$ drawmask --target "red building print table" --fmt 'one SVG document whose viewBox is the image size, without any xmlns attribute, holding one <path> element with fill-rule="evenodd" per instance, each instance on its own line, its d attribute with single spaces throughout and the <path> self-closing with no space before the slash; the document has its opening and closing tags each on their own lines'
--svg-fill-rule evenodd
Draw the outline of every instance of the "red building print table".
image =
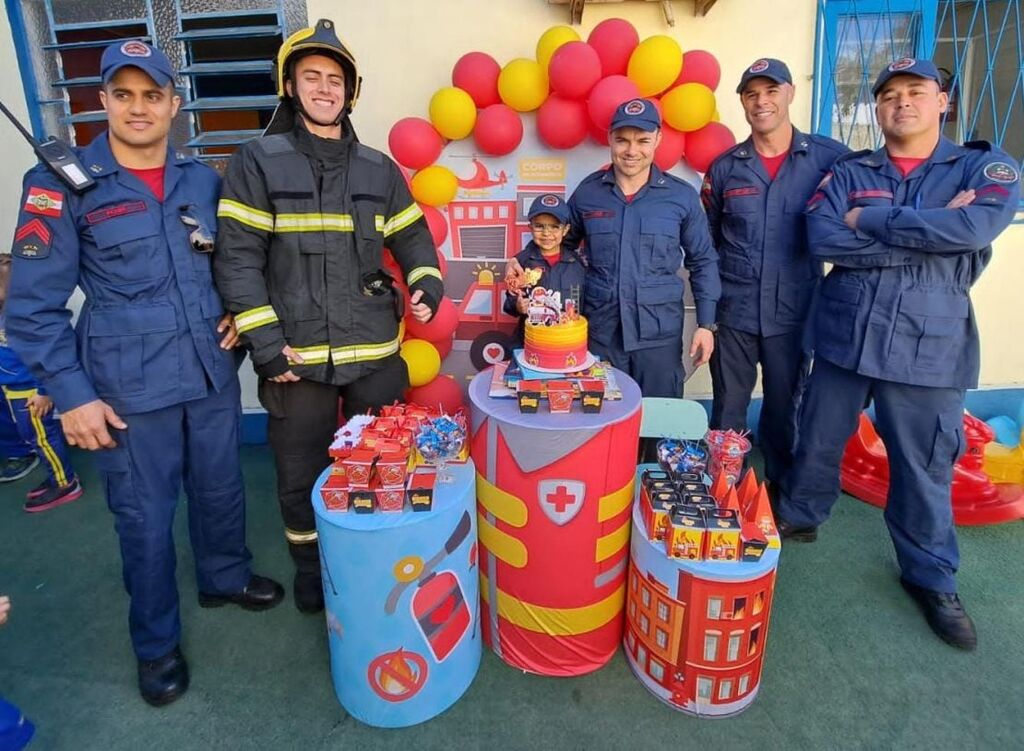
<svg viewBox="0 0 1024 751">
<path fill-rule="evenodd" d="M 537 414 L 520 414 L 516 399 L 494 399 L 487 396 L 491 375 L 490 369 L 475 376 L 469 390 L 472 407 L 472 457 L 477 469 L 478 526 L 480 541 L 481 627 L 485 642 L 508 664 L 533 673 L 556 676 L 580 675 L 600 668 L 613 656 L 621 639 L 636 454 L 641 413 L 641 395 L 638 385 L 622 372 L 615 372 L 624 399 L 605 402 L 600 414 L 583 414 L 577 401 L 569 414 L 548 414 L 544 403 Z"/>
<path fill-rule="evenodd" d="M 662 701 L 690 715 L 725 716 L 740 712 L 751 704 L 758 692 L 768 632 L 779 551 L 777 537 L 758 562 L 692 561 L 666 557 L 665 544 L 648 540 L 638 503 L 634 503 L 624 642 L 626 657 L 636 677 Z"/>
</svg>

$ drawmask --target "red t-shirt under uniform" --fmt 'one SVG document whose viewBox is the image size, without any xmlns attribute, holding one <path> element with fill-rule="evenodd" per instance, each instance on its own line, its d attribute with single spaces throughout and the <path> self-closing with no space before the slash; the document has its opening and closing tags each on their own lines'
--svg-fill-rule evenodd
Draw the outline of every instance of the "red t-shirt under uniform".
<svg viewBox="0 0 1024 751">
<path fill-rule="evenodd" d="M 143 182 L 147 186 L 161 204 L 164 198 L 164 186 L 165 166 L 159 166 L 161 167 L 140 169 L 130 168 L 125 168 Z"/>
</svg>

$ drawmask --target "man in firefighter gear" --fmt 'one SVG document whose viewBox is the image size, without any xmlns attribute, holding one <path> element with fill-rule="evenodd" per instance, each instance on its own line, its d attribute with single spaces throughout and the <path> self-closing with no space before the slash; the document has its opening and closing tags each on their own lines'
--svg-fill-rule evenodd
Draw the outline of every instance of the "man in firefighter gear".
<svg viewBox="0 0 1024 751">
<path fill-rule="evenodd" d="M 164 705 L 182 696 L 189 684 L 188 666 L 182 653 L 173 525 L 180 492 L 185 489 L 200 606 L 215 607 L 231 603 L 253 611 L 274 607 L 285 594 L 278 583 L 252 573 L 245 537 L 245 496 L 238 451 L 241 411 L 234 333 L 213 285 L 209 255 L 219 180 L 213 169 L 168 147 L 168 132 L 180 102 L 173 85 L 174 71 L 163 52 L 139 40 L 127 40 L 110 46 L 101 56 L 101 95 L 109 127 L 77 154 L 97 184 L 85 193 L 73 193 L 44 165 L 35 166 L 26 176 L 18 231 L 13 248 L 14 264 L 7 309 L 7 332 L 11 345 L 53 397 L 68 444 L 93 452 L 119 538 L 125 587 L 130 597 L 129 629 L 138 664 L 139 691 L 149 704 Z M 66 304 L 77 285 L 86 297 L 73 332 Z"/>
<path fill-rule="evenodd" d="M 399 326 L 405 299 L 382 265 L 385 242 L 405 274 L 412 316 L 425 323 L 432 317 L 444 292 L 436 252 L 420 209 L 411 197 L 397 165 L 385 155 L 358 142 L 348 117 L 359 95 L 360 80 L 353 56 L 337 37 L 331 20 L 322 20 L 288 38 L 279 51 L 276 68 L 279 105 L 263 136 L 245 145 L 230 161 L 218 210 L 219 225 L 214 274 L 227 308 L 235 314 L 239 331 L 259 377 L 259 399 L 268 412 L 268 438 L 275 456 L 279 496 L 289 549 L 296 564 L 295 603 L 301 612 L 317 612 L 324 607 L 318 548 L 310 494 L 317 476 L 329 463 L 327 449 L 336 430 L 338 397 L 346 418 L 402 399 L 409 382 L 406 366 L 399 355 Z"/>
</svg>

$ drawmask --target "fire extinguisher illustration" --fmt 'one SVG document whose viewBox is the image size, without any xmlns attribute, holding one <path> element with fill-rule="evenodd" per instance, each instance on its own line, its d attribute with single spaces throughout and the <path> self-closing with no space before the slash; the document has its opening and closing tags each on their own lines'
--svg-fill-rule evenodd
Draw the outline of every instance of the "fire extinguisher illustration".
<svg viewBox="0 0 1024 751">
<path fill-rule="evenodd" d="M 448 657 L 468 630 L 473 618 L 457 576 L 450 570 L 437 571 L 438 565 L 461 545 L 471 531 L 471 518 L 466 511 L 440 551 L 425 562 L 419 556 L 409 556 L 398 561 L 393 570 L 398 581 L 387 597 L 384 610 L 387 615 L 393 615 L 405 590 L 415 587 L 411 603 L 412 614 L 435 659 L 440 662 Z"/>
</svg>

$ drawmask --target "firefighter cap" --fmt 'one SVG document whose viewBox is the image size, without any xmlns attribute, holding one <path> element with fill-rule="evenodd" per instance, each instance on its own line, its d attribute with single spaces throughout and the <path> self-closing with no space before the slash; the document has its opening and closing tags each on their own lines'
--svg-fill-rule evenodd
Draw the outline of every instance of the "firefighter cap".
<svg viewBox="0 0 1024 751">
<path fill-rule="evenodd" d="M 137 67 L 152 79 L 159 87 L 163 87 L 174 80 L 174 69 L 168 58 L 162 51 L 140 40 L 133 39 L 110 45 L 104 51 L 101 58 L 101 78 L 104 84 L 108 83 L 118 71 L 125 67 Z"/>
<path fill-rule="evenodd" d="M 334 23 L 328 19 L 319 19 L 315 26 L 302 29 L 289 36 L 282 45 L 277 55 L 276 68 L 276 88 L 277 96 L 282 99 L 286 98 L 285 82 L 288 72 L 288 64 L 296 55 L 303 56 L 320 52 L 337 60 L 344 70 L 346 94 L 349 100 L 345 105 L 348 112 L 354 108 L 359 95 L 361 84 L 355 58 L 337 36 Z"/>
<path fill-rule="evenodd" d="M 544 214 L 550 215 L 554 217 L 562 224 L 566 224 L 570 223 L 570 212 L 568 207 L 564 200 L 556 194 L 550 193 L 540 195 L 534 199 L 529 209 L 528 216 L 528 220 L 532 220 L 537 216 Z"/>
<path fill-rule="evenodd" d="M 892 62 L 881 70 L 872 88 L 872 94 L 875 98 L 890 79 L 899 75 L 909 75 L 935 81 L 942 90 L 943 84 L 939 71 L 933 62 L 929 60 L 919 60 L 914 58 L 906 57 Z"/>
</svg>

